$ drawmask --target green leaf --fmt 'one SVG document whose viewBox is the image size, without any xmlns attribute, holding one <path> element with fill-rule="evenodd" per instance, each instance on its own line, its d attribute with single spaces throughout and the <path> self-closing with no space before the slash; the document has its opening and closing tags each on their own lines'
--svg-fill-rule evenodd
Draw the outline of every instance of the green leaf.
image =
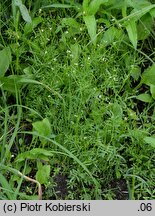
<svg viewBox="0 0 155 216">
<path fill-rule="evenodd" d="M 11 186 L 5 177 L 0 173 L 0 185 L 2 186 L 3 192 L 7 195 L 7 199 L 12 200 L 12 199 L 16 199 L 14 195 L 14 191 L 12 190 Z"/>
<path fill-rule="evenodd" d="M 12 59 L 11 55 L 11 51 L 9 47 L 5 47 L 4 49 L 0 51 L 0 77 L 3 77 L 8 69 Z"/>
<path fill-rule="evenodd" d="M 3 89 L 12 93 L 15 93 L 18 87 L 19 90 L 23 84 L 39 84 L 41 85 L 41 83 L 39 83 L 39 82 L 29 78 L 28 77 L 27 75 L 9 75 L 11 76 L 4 77 L 0 77 L 0 82 L 2 85 Z"/>
<path fill-rule="evenodd" d="M 155 64 L 154 64 L 146 70 L 144 72 L 142 75 L 141 83 L 143 83 L 149 86 L 151 85 L 155 85 Z"/>
<path fill-rule="evenodd" d="M 76 27 L 76 29 L 80 29 L 81 25 L 73 18 L 63 18 L 61 23 L 62 27 L 66 27 L 67 26 L 71 27 L 75 29 Z"/>
<path fill-rule="evenodd" d="M 143 94 L 138 95 L 136 98 L 141 101 L 148 103 L 151 103 L 152 102 L 152 98 L 150 94 L 143 93 Z"/>
<path fill-rule="evenodd" d="M 147 14 L 146 14 L 142 17 L 141 18 L 137 25 L 138 39 L 139 40 L 143 40 L 147 38 L 151 33 L 151 32 L 153 29 L 154 20 L 148 12 Z"/>
<path fill-rule="evenodd" d="M 30 22 L 25 24 L 24 29 L 24 34 L 26 35 L 32 32 L 34 28 L 35 28 L 42 22 L 42 18 L 40 17 L 36 17 L 32 20 L 31 24 Z"/>
<path fill-rule="evenodd" d="M 48 180 L 50 176 L 50 165 L 45 165 L 43 166 L 39 166 L 39 169 L 36 174 L 36 180 L 39 181 L 40 184 L 47 184 Z"/>
<path fill-rule="evenodd" d="M 136 112 L 131 109 L 130 110 L 128 107 L 127 112 L 129 118 L 134 120 L 138 120 L 138 116 L 137 116 Z"/>
<path fill-rule="evenodd" d="M 46 118 L 41 121 L 38 121 L 32 124 L 33 125 L 33 129 L 37 132 L 42 136 L 49 137 L 51 135 L 52 131 L 51 130 L 51 126 L 49 120 Z"/>
<path fill-rule="evenodd" d="M 134 80 L 138 81 L 138 79 L 139 79 L 141 75 L 141 71 L 140 67 L 136 66 L 132 66 L 134 67 L 131 67 L 130 73 Z"/>
<path fill-rule="evenodd" d="M 85 22 L 89 35 L 91 39 L 91 41 L 95 43 L 96 41 L 96 36 L 97 38 L 96 31 L 96 20 L 94 15 L 90 15 L 92 16 L 83 16 L 83 18 Z"/>
<path fill-rule="evenodd" d="M 72 61 L 77 62 L 78 62 L 79 55 L 81 50 L 80 47 L 81 46 L 77 43 L 74 44 L 70 46 L 72 47 L 70 48 L 72 53 Z"/>
<path fill-rule="evenodd" d="M 62 4 L 56 3 L 58 4 L 53 4 L 41 7 L 43 8 L 41 9 L 48 8 L 71 8 L 75 7 L 75 6 L 67 4 Z"/>
<path fill-rule="evenodd" d="M 150 85 L 150 91 L 153 99 L 155 100 L 155 85 Z"/>
<path fill-rule="evenodd" d="M 134 20 L 130 20 L 132 21 L 128 22 L 128 26 L 127 24 L 126 29 L 128 33 L 129 38 L 135 49 L 137 48 L 137 28 L 136 24 Z"/>
<path fill-rule="evenodd" d="M 49 157 L 53 156 L 53 152 L 52 154 L 50 151 L 40 148 L 35 148 L 30 151 L 28 152 L 32 155 L 36 155 L 39 156 L 40 155 L 49 156 Z"/>
<path fill-rule="evenodd" d="M 17 85 L 16 79 L 14 79 L 13 75 L 11 75 L 7 77 L 0 77 L 0 82 L 2 85 L 3 90 L 10 91 L 8 92 L 15 93 L 16 91 L 16 87 L 20 87 L 18 86 Z"/>
<path fill-rule="evenodd" d="M 113 114 L 114 119 L 122 119 L 123 112 L 122 109 L 121 105 L 118 104 L 118 103 L 114 103 L 109 106 L 111 107 L 109 107 Z"/>
<path fill-rule="evenodd" d="M 29 160 L 38 159 L 46 161 L 49 161 L 48 157 L 52 157 L 53 155 L 53 153 L 47 150 L 39 148 L 35 148 L 29 151 L 23 152 L 25 153 L 18 154 L 18 156 L 17 156 L 15 161 L 16 163 L 20 163 L 21 162 L 26 160 L 24 159 L 31 159 Z"/>
<path fill-rule="evenodd" d="M 107 46 L 113 43 L 115 40 L 116 39 L 121 36 L 121 30 L 119 30 L 113 26 L 109 28 L 107 29 L 109 30 L 105 31 L 105 32 L 101 41 L 101 42 L 105 44 L 105 46 Z"/>
<path fill-rule="evenodd" d="M 145 136 L 144 141 L 149 144 L 154 148 L 155 148 L 155 138 L 153 137 L 146 137 Z"/>
<path fill-rule="evenodd" d="M 28 11 L 26 7 L 22 2 L 21 0 L 14 0 L 14 2 L 15 6 L 19 7 L 19 9 L 24 20 L 29 23 L 30 22 L 32 22 L 31 18 Z"/>
<path fill-rule="evenodd" d="M 128 22 L 133 21 L 137 22 L 136 21 L 138 20 L 147 13 L 151 11 L 151 10 L 155 8 L 155 4 L 150 4 L 152 5 L 146 6 L 145 7 L 135 11 L 132 11 L 131 14 L 120 20 L 119 21 L 120 23 L 124 22 L 123 23 L 124 26 L 128 25 Z"/>
<path fill-rule="evenodd" d="M 107 0 L 92 0 L 89 5 L 86 11 L 87 14 L 88 12 L 88 15 L 95 15 L 96 13 L 99 9 L 101 5 L 109 1 Z"/>
</svg>

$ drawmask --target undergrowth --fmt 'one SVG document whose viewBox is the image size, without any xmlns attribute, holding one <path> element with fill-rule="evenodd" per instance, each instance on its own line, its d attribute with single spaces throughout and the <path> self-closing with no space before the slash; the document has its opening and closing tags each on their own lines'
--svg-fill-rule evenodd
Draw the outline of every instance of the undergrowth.
<svg viewBox="0 0 155 216">
<path fill-rule="evenodd" d="M 21 11 L 21 1 L 17 1 L 18 3 L 7 1 L 0 3 L 0 71 L 0 85 L 1 89 L 0 96 L 0 154 L 1 158 L 0 167 L 0 199 L 126 199 L 155 199 L 154 183 L 155 179 L 155 140 L 154 136 L 155 128 L 155 116 L 154 101 L 155 97 L 154 62 L 154 31 L 151 23 L 144 34 L 135 30 L 147 25 L 146 20 L 151 21 L 154 16 L 154 5 L 147 1 L 142 1 L 144 5 L 123 5 L 123 0 L 117 9 L 113 0 L 99 6 L 91 17 L 81 18 L 86 6 L 83 1 L 59 1 L 57 5 L 52 5 L 53 1 L 38 1 L 34 4 L 30 1 L 23 1 L 25 11 Z M 91 10 L 91 5 L 87 5 L 86 16 L 90 16 Z M 139 8 L 146 13 L 140 18 L 137 12 Z M 126 23 L 126 16 L 132 19 L 131 23 Z M 132 18 L 132 8 L 136 15 Z M 102 17 L 103 8 L 106 12 Z M 136 26 L 132 22 L 136 20 Z"/>
</svg>

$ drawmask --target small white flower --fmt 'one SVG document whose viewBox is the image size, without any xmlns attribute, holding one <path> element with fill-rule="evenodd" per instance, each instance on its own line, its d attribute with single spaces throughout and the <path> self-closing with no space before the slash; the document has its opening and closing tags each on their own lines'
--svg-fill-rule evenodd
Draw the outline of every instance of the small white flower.
<svg viewBox="0 0 155 216">
<path fill-rule="evenodd" d="M 67 50 L 67 53 L 71 53 L 71 51 L 69 50 Z"/>
<path fill-rule="evenodd" d="M 39 10 L 39 13 L 43 12 L 42 11 L 41 7 Z"/>
</svg>

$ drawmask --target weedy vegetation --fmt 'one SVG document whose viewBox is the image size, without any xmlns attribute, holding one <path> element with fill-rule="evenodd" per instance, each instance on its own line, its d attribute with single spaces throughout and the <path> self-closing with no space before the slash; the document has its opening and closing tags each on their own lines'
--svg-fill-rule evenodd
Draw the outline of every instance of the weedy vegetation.
<svg viewBox="0 0 155 216">
<path fill-rule="evenodd" d="M 126 199 L 155 199 L 155 62 L 155 53 L 154 49 L 155 41 L 155 2 L 147 0 L 63 0 L 56 1 L 50 0 L 15 0 L 9 1 L 0 1 L 0 199 L 32 199 L 101 199 L 105 200 Z"/>
</svg>

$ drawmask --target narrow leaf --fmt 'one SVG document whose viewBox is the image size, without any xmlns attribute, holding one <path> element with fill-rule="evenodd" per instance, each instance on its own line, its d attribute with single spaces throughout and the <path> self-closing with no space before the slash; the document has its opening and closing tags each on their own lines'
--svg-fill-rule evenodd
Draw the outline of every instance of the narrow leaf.
<svg viewBox="0 0 155 216">
<path fill-rule="evenodd" d="M 67 4 L 62 4 L 56 3 L 58 4 L 53 4 L 41 7 L 43 8 L 41 9 L 48 8 L 71 8 L 75 6 Z"/>
<path fill-rule="evenodd" d="M 126 29 L 128 33 L 129 38 L 135 49 L 137 48 L 137 29 L 136 24 L 134 20 L 131 20 L 126 27 Z"/>
<path fill-rule="evenodd" d="M 3 190 L 5 194 L 6 194 L 8 199 L 11 200 L 15 198 L 14 196 L 14 192 L 11 187 L 11 186 L 8 182 L 6 178 L 0 173 L 0 184 L 4 190 Z"/>
<path fill-rule="evenodd" d="M 151 10 L 155 8 L 155 4 L 151 4 L 151 5 L 145 7 L 141 9 L 137 10 L 133 12 L 129 15 L 119 21 L 120 22 L 122 23 L 123 21 L 123 25 L 127 25 L 129 21 L 130 22 L 132 20 L 136 21 L 135 22 L 141 18 L 141 17 L 147 13 L 153 11 Z"/>
</svg>

